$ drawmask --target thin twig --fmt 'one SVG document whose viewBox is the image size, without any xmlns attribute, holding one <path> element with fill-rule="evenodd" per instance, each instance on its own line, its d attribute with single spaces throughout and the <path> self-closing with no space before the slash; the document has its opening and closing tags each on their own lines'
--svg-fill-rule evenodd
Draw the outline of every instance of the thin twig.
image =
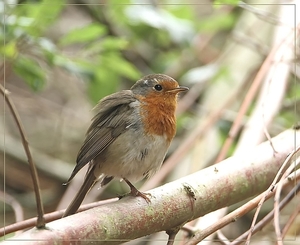
<svg viewBox="0 0 300 245">
<path fill-rule="evenodd" d="M 12 101 L 9 96 L 9 92 L 0 84 L 0 90 L 4 97 L 4 101 L 5 101 L 11 111 L 11 112 L 19 130 L 21 137 L 23 146 L 28 160 L 30 171 L 32 178 L 34 190 L 36 198 L 37 210 L 38 215 L 37 218 L 37 222 L 36 227 L 38 228 L 42 228 L 45 226 L 44 213 L 41 197 L 39 183 L 37 172 L 36 168 L 33 162 L 33 161 L 29 147 L 28 141 L 26 136 L 24 128 L 22 124 L 18 113 Z"/>
<path fill-rule="evenodd" d="M 279 208 L 281 210 L 299 193 L 300 189 L 300 183 L 298 183 L 298 185 L 293 188 L 280 203 Z M 252 234 L 254 234 L 259 231 L 268 223 L 273 219 L 274 215 L 274 208 L 272 211 L 268 213 L 265 217 L 256 224 L 252 232 Z M 250 229 L 230 243 L 230 245 L 238 245 L 245 242 L 245 240 L 247 237 L 250 231 Z M 287 180 L 284 182 L 287 183 Z M 297 179 L 300 177 L 299 175 Z"/>
<path fill-rule="evenodd" d="M 285 178 L 294 170 L 296 166 L 295 165 L 291 165 L 288 169 L 283 175 L 278 184 L 278 188 L 276 190 L 274 201 L 274 223 L 275 231 L 277 238 L 277 242 L 279 245 L 283 245 L 282 238 L 281 230 L 280 226 L 279 217 L 280 217 L 279 208 L 280 196 L 282 188 L 282 184 Z M 289 162 L 290 162 L 295 155 L 300 151 L 300 147 L 299 147 L 288 157 L 289 159 L 288 163 Z"/>
<path fill-rule="evenodd" d="M 276 150 L 273 145 L 271 138 L 271 137 L 265 124 L 263 126 L 263 130 L 266 137 L 269 142 L 271 147 L 272 147 L 274 154 L 275 155 L 277 151 Z M 263 116 L 264 118 L 264 115 Z"/>
<path fill-rule="evenodd" d="M 196 100 L 200 95 L 206 85 L 206 82 L 202 82 L 202 81 L 193 85 L 187 93 L 179 100 L 176 112 L 176 115 L 179 115 L 186 111 L 189 108 L 194 104 Z"/>
<path fill-rule="evenodd" d="M 289 166 L 290 162 L 294 155 L 298 152 L 299 148 L 298 146 L 298 149 L 291 153 L 286 159 L 280 168 L 275 177 L 272 183 L 267 190 L 266 192 L 265 190 L 265 194 L 261 199 L 259 203 L 256 211 L 253 218 L 247 240 L 246 244 L 248 244 L 250 243 L 251 235 L 253 230 L 260 211 L 263 203 L 265 202 L 266 198 L 269 194 L 269 193 L 273 191 L 275 185 L 283 174 L 285 173 L 288 166 Z M 283 181 L 286 179 L 282 179 Z"/>
<path fill-rule="evenodd" d="M 220 243 L 226 245 L 230 243 L 229 239 L 225 236 L 221 230 L 218 230 L 217 232 L 217 236 L 218 238 Z"/>
<path fill-rule="evenodd" d="M 257 90 L 258 90 L 269 67 L 272 63 L 275 55 L 279 48 L 285 43 L 291 39 L 289 39 L 293 33 L 291 30 L 290 34 L 285 37 L 279 44 L 274 46 L 265 60 L 253 81 L 250 88 L 243 101 L 238 112 L 238 114 L 228 134 L 228 136 L 224 143 L 222 148 L 217 158 L 216 162 L 218 162 L 222 161 L 225 157 L 229 149 L 233 142 L 233 140 L 237 135 L 241 127 L 242 123 L 242 119 L 245 114 L 247 111 L 253 99 L 256 95 Z"/>
<path fill-rule="evenodd" d="M 298 216 L 300 212 L 300 203 L 299 203 L 294 211 L 289 218 L 284 227 L 282 230 L 282 238 L 284 238 L 287 234 L 287 233 L 289 230 L 291 226 L 295 220 Z"/>
<path fill-rule="evenodd" d="M 241 0 L 238 4 L 238 6 L 252 13 L 258 17 L 256 18 L 258 18 L 269 23 L 276 25 L 281 25 L 288 26 L 291 28 L 287 23 L 285 23 L 282 21 L 275 15 L 269 12 L 267 12 L 263 10 L 256 8 L 242 1 Z"/>
<path fill-rule="evenodd" d="M 24 213 L 22 207 L 18 201 L 12 196 L 7 193 L 0 191 L 0 200 L 1 200 L 5 203 L 11 206 L 14 212 L 15 216 L 15 218 L 16 222 L 20 222 L 20 221 L 24 220 Z"/>
<path fill-rule="evenodd" d="M 4 236 L 5 234 L 9 234 L 17 231 L 26 229 L 34 227 L 36 224 L 36 218 L 32 218 L 16 223 L 0 228 L 0 237 Z M 113 198 L 109 199 L 96 202 L 83 205 L 82 204 L 76 213 L 81 212 L 89 209 L 117 201 L 120 198 Z M 55 220 L 60 219 L 65 211 L 65 209 L 45 214 L 44 216 L 45 220 L 47 223 Z"/>
<path fill-rule="evenodd" d="M 239 218 L 243 216 L 247 213 L 256 208 L 262 198 L 262 197 L 266 195 L 266 200 L 270 198 L 275 195 L 275 192 L 268 192 L 266 191 L 261 194 L 248 202 L 242 206 L 223 217 L 217 222 L 210 226 L 200 231 L 195 232 L 194 237 L 184 245 L 193 245 L 197 244 L 208 236 L 213 233 L 232 222 L 234 222 Z M 300 170 L 298 170 L 295 174 L 291 175 L 286 179 L 285 180 L 283 186 L 287 186 L 291 184 L 291 179 L 294 180 L 298 180 L 300 177 Z M 245 240 L 248 234 L 248 232 L 247 231 L 242 238 L 240 237 L 230 244 L 235 245 L 240 243 L 233 243 L 236 242 L 245 242 Z M 294 190 L 290 198 L 292 198 L 295 193 L 295 188 L 292 190 Z M 256 225 L 255 227 L 252 233 L 256 232 Z M 287 196 L 282 202 L 286 201 Z M 274 189 L 276 189 L 276 186 L 274 186 Z M 272 214 L 271 218 L 271 220 L 273 216 Z M 297 189 L 298 193 L 299 189 Z"/>
<path fill-rule="evenodd" d="M 175 240 L 175 238 L 178 233 L 180 229 L 180 227 L 176 227 L 176 228 L 166 231 L 166 232 L 168 235 L 169 236 L 168 239 L 167 245 L 173 245 Z"/>
<path fill-rule="evenodd" d="M 24 220 L 24 213 L 22 207 L 18 201 L 12 196 L 7 193 L 0 191 L 0 200 L 7 204 L 8 205 L 13 209 L 15 216 L 15 218 L 16 222 L 20 222 L 20 221 Z"/>
<path fill-rule="evenodd" d="M 185 224 L 182 228 L 181 226 L 181 230 L 186 232 L 188 237 L 190 237 L 194 235 L 195 231 L 194 227 L 188 224 Z"/>
</svg>

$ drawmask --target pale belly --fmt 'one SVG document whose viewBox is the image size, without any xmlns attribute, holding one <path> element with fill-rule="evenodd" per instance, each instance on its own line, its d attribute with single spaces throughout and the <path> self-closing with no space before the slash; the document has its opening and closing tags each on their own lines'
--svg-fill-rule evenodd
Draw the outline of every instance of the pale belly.
<svg viewBox="0 0 300 245">
<path fill-rule="evenodd" d="M 129 130 L 129 131 L 121 135 L 101 154 L 94 160 L 93 164 L 97 164 L 95 171 L 95 175 L 99 176 L 103 174 L 120 178 L 126 178 L 130 181 L 135 182 L 147 176 L 153 175 L 161 166 L 169 146 L 165 136 L 158 136 L 149 137 L 145 136 L 141 137 L 137 132 Z"/>
</svg>

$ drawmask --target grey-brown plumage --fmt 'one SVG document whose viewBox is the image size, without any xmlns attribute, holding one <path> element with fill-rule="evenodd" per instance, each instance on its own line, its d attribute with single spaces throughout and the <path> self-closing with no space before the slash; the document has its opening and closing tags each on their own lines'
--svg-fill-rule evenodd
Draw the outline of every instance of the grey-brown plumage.
<svg viewBox="0 0 300 245">
<path fill-rule="evenodd" d="M 92 120 L 92 123 L 87 131 L 86 138 L 79 152 L 76 160 L 77 164 L 74 169 L 70 177 L 67 182 L 71 181 L 78 171 L 83 167 L 106 149 L 119 135 L 125 131 L 127 126 L 131 124 L 130 120 L 124 116 L 132 113 L 134 109 L 129 106 L 130 103 L 136 101 L 133 93 L 129 90 L 125 90 L 108 96 L 102 99 L 95 108 L 96 111 L 98 111 Z"/>
<path fill-rule="evenodd" d="M 99 101 L 95 109 L 96 113 L 91 125 L 87 131 L 86 138 L 77 156 L 77 163 L 67 183 L 69 183 L 78 172 L 81 169 L 87 164 L 89 164 L 89 168 L 85 177 L 84 182 L 79 191 L 65 212 L 64 217 L 72 214 L 76 212 L 83 200 L 85 196 L 95 183 L 100 180 L 102 186 L 108 183 L 115 177 L 123 179 L 129 186 L 131 190 L 131 194 L 142 196 L 146 201 L 150 202 L 150 200 L 145 194 L 138 191 L 131 183 L 131 181 L 136 181 L 145 177 L 153 175 L 161 165 L 171 141 L 175 134 L 175 114 L 177 93 L 188 90 L 184 87 L 180 87 L 176 81 L 167 75 L 157 74 L 145 76 L 134 84 L 131 90 L 125 90 L 108 96 Z"/>
<path fill-rule="evenodd" d="M 87 132 L 86 138 L 78 154 L 76 162 L 77 163 L 70 177 L 67 182 L 68 183 L 72 180 L 79 170 L 89 163 L 106 149 L 120 134 L 126 130 L 126 127 L 131 123 L 123 116 L 127 114 L 119 112 L 125 112 L 132 113 L 133 108 L 129 106 L 130 103 L 136 101 L 136 99 L 131 90 L 125 90 L 103 98 L 96 107 L 97 113 L 92 120 L 93 121 Z M 86 195 L 99 178 L 94 175 L 95 165 L 90 163 L 90 165 L 83 184 L 75 197 L 64 213 L 63 217 L 67 216 L 76 212 Z M 111 181 L 114 178 L 110 176 L 105 176 L 101 184 L 103 186 Z"/>
</svg>

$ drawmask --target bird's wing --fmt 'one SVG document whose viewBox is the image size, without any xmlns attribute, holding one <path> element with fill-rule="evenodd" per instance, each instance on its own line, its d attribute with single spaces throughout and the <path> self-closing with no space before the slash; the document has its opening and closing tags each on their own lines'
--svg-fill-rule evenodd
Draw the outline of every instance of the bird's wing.
<svg viewBox="0 0 300 245">
<path fill-rule="evenodd" d="M 68 181 L 69 182 L 76 174 L 79 170 L 96 157 L 104 150 L 121 134 L 125 131 L 127 126 L 131 123 L 128 119 L 130 114 L 133 108 L 129 106 L 130 103 L 136 101 L 136 99 L 133 94 L 131 90 L 125 90 L 120 92 L 110 95 L 102 99 L 94 109 L 98 111 L 94 118 L 92 119 L 93 121 L 87 132 L 86 138 L 78 154 L 77 159 L 77 164 L 74 169 Z"/>
</svg>

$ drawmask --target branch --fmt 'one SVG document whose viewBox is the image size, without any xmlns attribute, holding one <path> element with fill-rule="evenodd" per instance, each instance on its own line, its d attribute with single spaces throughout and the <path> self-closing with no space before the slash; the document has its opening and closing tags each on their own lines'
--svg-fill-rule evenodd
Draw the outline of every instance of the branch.
<svg viewBox="0 0 300 245">
<path fill-rule="evenodd" d="M 250 233 L 254 234 L 257 232 L 262 230 L 266 225 L 268 223 L 272 220 L 274 216 L 275 211 L 274 209 L 270 212 L 263 218 L 254 226 L 254 229 L 250 229 L 240 236 L 230 243 L 230 245 L 235 245 L 244 244 L 249 234 Z M 292 199 L 296 197 L 300 190 L 300 184 L 298 183 L 286 196 L 281 202 L 278 209 L 282 210 Z M 299 179 L 299 171 L 296 171 L 296 176 L 293 174 L 291 178 L 297 180 L 295 179 Z M 284 181 L 284 185 L 292 184 L 291 183 L 291 182 L 288 178 Z M 269 196 L 274 196 L 275 192 L 270 193 L 264 192 Z M 263 194 L 259 196 L 261 197 L 265 194 Z M 258 197 L 256 201 L 259 201 Z"/>
<path fill-rule="evenodd" d="M 242 125 L 242 118 L 246 113 L 250 106 L 253 99 L 256 95 L 259 88 L 263 82 L 264 77 L 270 69 L 270 66 L 274 63 L 274 59 L 282 58 L 282 50 L 289 45 L 293 36 L 293 31 L 289 30 L 288 34 L 283 37 L 277 45 L 274 46 L 265 60 L 253 81 L 249 90 L 238 112 L 238 114 L 229 132 L 229 136 L 226 140 L 217 158 L 216 162 L 223 160 L 237 135 Z M 278 111 L 279 110 L 274 110 L 266 116 L 265 107 L 266 101 L 268 98 L 267 102 L 275 107 L 274 99 L 270 98 L 270 96 L 266 99 L 266 94 L 270 93 L 270 87 L 269 80 L 267 80 L 263 91 L 258 104 L 255 111 L 255 115 L 250 118 L 253 119 L 247 123 L 252 124 L 255 129 L 255 135 L 260 135 L 259 131 L 264 131 L 266 126 L 271 120 Z M 281 87 L 278 86 L 278 82 L 277 80 L 272 84 L 272 88 L 277 92 L 276 96 L 281 98 L 275 101 L 281 102 L 283 97 L 285 84 L 287 83 L 287 78 L 289 69 L 286 69 L 285 76 L 281 77 L 280 81 Z M 248 140 L 254 138 L 247 135 L 242 135 L 241 139 Z M 267 74 L 273 75 L 274 69 L 278 69 L 278 62 L 276 66 L 272 66 L 272 72 Z M 239 146 L 243 146 L 247 145 L 243 141 L 239 141 Z M 258 125 L 263 129 L 258 130 Z M 240 152 L 241 151 L 238 147 L 236 151 Z M 276 103 L 278 109 L 280 103 Z M 287 68 L 290 68 L 285 64 L 283 65 Z M 244 130 L 243 134 L 249 130 Z M 254 133 L 252 130 L 250 135 Z M 262 137 L 258 137 L 258 141 Z M 265 114 L 265 117 L 262 116 Z"/>
<path fill-rule="evenodd" d="M 7 240 L 7 244 L 11 245 L 10 239 L 19 240 L 29 240 L 31 245 L 39 244 L 62 244 L 68 242 L 68 244 L 92 244 L 96 241 L 100 244 L 116 244 L 148 235 L 160 231 L 171 230 L 182 225 L 191 220 L 223 207 L 228 206 L 260 193 L 268 188 L 281 165 L 295 146 L 295 137 L 300 138 L 300 131 L 288 130 L 273 138 L 272 141 L 278 153 L 274 156 L 272 147 L 266 142 L 251 150 L 246 154 L 229 158 L 215 165 L 150 191 L 152 197 L 149 205 L 141 197 L 126 197 L 118 201 L 80 213 L 49 223 L 44 230 L 31 229 L 18 236 Z"/>
<path fill-rule="evenodd" d="M 0 228 L 0 237 L 1 237 L 8 234 L 22 230 L 28 229 L 33 227 L 36 226 L 37 221 L 36 218 L 29 218 L 31 219 L 24 220 L 8 225 L 4 227 Z M 92 208 L 107 204 L 118 200 L 118 198 L 110 198 L 112 199 L 108 199 L 100 201 L 87 204 L 81 205 L 77 212 L 80 212 L 85 211 Z M 46 222 L 47 223 L 61 218 L 65 211 L 65 208 L 61 210 L 52 212 L 44 215 L 44 218 Z"/>
<path fill-rule="evenodd" d="M 12 101 L 10 100 L 9 93 L 0 83 L 0 91 L 3 95 L 4 96 L 4 100 L 7 104 L 11 112 L 19 130 L 21 136 L 22 142 L 28 161 L 31 175 L 33 183 L 37 206 L 37 211 L 38 215 L 37 220 L 37 228 L 41 228 L 45 226 L 44 213 L 41 197 L 38 178 L 37 171 L 33 162 L 32 156 L 29 147 L 28 141 L 24 129 L 17 111 Z"/>
<path fill-rule="evenodd" d="M 272 192 L 275 193 L 274 190 L 276 183 L 278 184 L 276 191 L 277 194 L 278 190 L 278 189 L 282 190 L 282 183 L 285 179 L 292 171 L 294 167 L 291 163 L 292 160 L 294 156 L 298 153 L 300 148 L 299 147 L 293 151 L 285 160 L 281 167 L 277 173 L 272 183 L 269 187 L 265 192 L 258 204 L 258 205 L 253 217 L 249 233 L 245 245 L 249 245 L 252 234 L 252 232 L 255 226 L 255 224 L 258 218 L 258 216 L 263 204 L 266 200 L 267 196 Z M 278 213 L 279 215 L 279 211 L 278 209 Z M 271 147 L 273 148 L 272 144 Z M 281 179 L 279 178 L 282 177 Z"/>
<path fill-rule="evenodd" d="M 7 193 L 0 191 L 0 200 L 5 203 L 5 204 L 10 205 L 14 212 L 15 216 L 16 222 L 20 222 L 20 221 L 24 220 L 24 213 L 21 205 L 14 197 Z"/>
</svg>

